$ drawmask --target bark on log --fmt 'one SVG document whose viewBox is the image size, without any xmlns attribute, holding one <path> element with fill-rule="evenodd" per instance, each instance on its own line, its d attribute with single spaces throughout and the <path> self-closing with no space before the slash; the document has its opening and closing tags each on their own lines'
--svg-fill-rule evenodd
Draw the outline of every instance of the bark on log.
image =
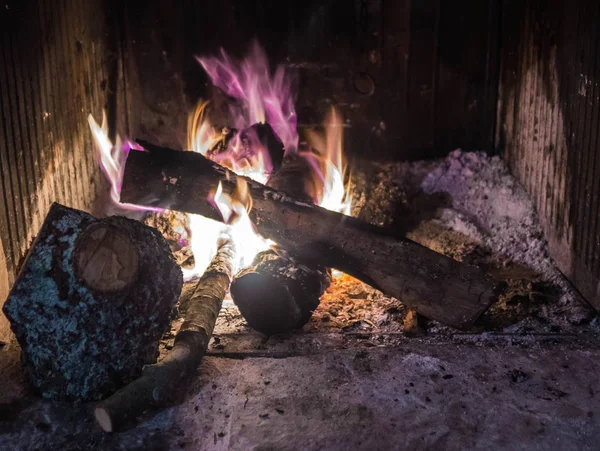
<svg viewBox="0 0 600 451">
<path fill-rule="evenodd" d="M 182 273 L 174 261 L 166 241 L 157 231 L 131 219 L 116 217 L 97 219 L 84 212 L 68 208 L 55 203 L 51 207 L 45 221 L 3 308 L 22 349 L 21 360 L 29 379 L 44 397 L 59 399 L 98 399 L 112 392 L 139 375 L 144 365 L 154 362 L 158 355 L 158 343 L 167 329 L 182 286 Z"/>
<path fill-rule="evenodd" d="M 141 415 L 150 409 L 165 407 L 179 400 L 189 385 L 189 380 L 194 374 L 207 348 L 224 298 L 229 288 L 232 276 L 232 269 L 235 256 L 235 251 L 232 243 L 228 241 L 221 245 L 215 257 L 198 283 L 189 305 L 184 322 L 176 336 L 173 347 L 168 353 L 164 360 L 157 364 L 144 367 L 142 376 L 97 405 L 95 409 L 95 417 L 100 426 L 107 432 L 122 430 L 132 426 Z"/>
<path fill-rule="evenodd" d="M 251 265 L 236 275 L 231 286 L 232 298 L 250 327 L 267 335 L 286 332 L 299 328 L 306 324 L 319 304 L 320 297 L 331 283 L 331 271 L 322 265 L 310 266 L 299 264 L 287 256 L 279 249 L 278 251 L 270 250 L 258 254 Z M 271 176 L 267 184 L 271 188 L 277 189 L 306 202 L 311 202 L 317 191 L 310 165 L 304 158 L 288 157 L 284 161 L 280 169 Z"/>
<path fill-rule="evenodd" d="M 246 178 L 253 203 L 250 216 L 261 234 L 274 241 L 307 264 L 319 264 L 345 272 L 397 299 L 423 315 L 459 329 L 469 327 L 489 306 L 497 296 L 495 281 L 479 268 L 461 263 L 437 253 L 389 230 L 313 205 L 295 200 L 284 193 L 272 189 Z M 221 182 L 225 192 L 233 192 L 238 177 L 232 172 L 194 152 L 176 151 L 140 142 L 147 151 L 130 151 L 126 164 L 121 195 L 122 202 L 159 207 L 199 214 L 222 221 L 220 213 L 208 200 L 209 193 Z"/>
</svg>

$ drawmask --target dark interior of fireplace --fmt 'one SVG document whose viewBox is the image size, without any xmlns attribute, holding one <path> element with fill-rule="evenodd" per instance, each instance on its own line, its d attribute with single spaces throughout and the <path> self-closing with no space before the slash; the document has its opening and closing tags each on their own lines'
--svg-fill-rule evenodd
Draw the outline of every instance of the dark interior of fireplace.
<svg viewBox="0 0 600 451">
<path fill-rule="evenodd" d="M 0 449 L 262 449 L 594 449 L 600 428 L 597 380 L 600 352 L 600 3 L 589 0 L 305 0 L 299 1 L 5 0 L 0 9 L 0 304 Z M 339 182 L 344 192 L 344 211 L 318 202 L 328 180 L 325 163 L 310 164 L 319 144 L 340 143 L 344 166 Z M 297 151 L 269 114 L 273 101 L 259 85 L 243 82 L 254 71 L 285 93 L 294 110 L 285 119 L 297 134 Z M 273 167 L 265 179 L 253 178 L 223 156 L 235 145 L 266 152 Z M 189 136 L 193 114 L 200 122 L 206 113 L 216 131 L 208 151 L 198 151 Z M 253 234 L 271 243 L 241 264 L 249 237 L 233 231 L 240 218 L 251 221 Z M 255 88 L 266 111 L 265 125 L 241 124 L 236 114 L 247 114 Z M 227 222 L 216 236 L 209 225 L 197 215 Z M 201 240 L 212 252 L 199 273 Z M 123 161 L 112 181 L 107 155 Z M 222 194 L 234 214 L 226 218 L 220 203 Z M 251 56 L 257 47 L 266 60 L 264 68 Z M 106 124 L 99 138 L 89 117 Z M 101 154 L 102 138 L 110 142 L 108 154 Z"/>
</svg>

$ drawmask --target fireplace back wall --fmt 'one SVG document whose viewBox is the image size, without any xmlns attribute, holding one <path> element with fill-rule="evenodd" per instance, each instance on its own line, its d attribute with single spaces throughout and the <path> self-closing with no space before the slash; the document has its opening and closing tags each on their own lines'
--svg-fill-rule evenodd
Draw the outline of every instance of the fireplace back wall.
<svg viewBox="0 0 600 451">
<path fill-rule="evenodd" d="M 219 1 L 181 0 L 167 3 L 156 0 L 131 0 L 126 3 L 126 25 L 134 67 L 130 87 L 138 90 L 140 102 L 134 122 L 142 118 L 136 131 L 147 138 L 160 140 L 166 129 L 181 130 L 182 103 L 192 106 L 197 99 L 208 95 L 208 79 L 193 55 L 214 55 L 222 47 L 235 56 L 243 57 L 254 37 L 263 45 L 273 65 L 284 64 L 298 75 L 299 92 L 296 104 L 300 128 L 318 126 L 332 104 L 338 107 L 347 122 L 345 153 L 383 160 L 421 159 L 441 156 L 456 148 L 493 150 L 499 58 L 499 2 L 495 0 L 458 0 L 451 2 L 436 0 L 297 0 L 291 1 L 225 0 Z M 166 132 L 171 145 L 183 140 Z"/>
</svg>

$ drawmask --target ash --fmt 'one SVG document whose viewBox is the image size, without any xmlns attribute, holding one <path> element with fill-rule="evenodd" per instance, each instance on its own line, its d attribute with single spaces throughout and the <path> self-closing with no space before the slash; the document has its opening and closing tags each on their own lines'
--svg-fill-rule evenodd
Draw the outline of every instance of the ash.
<svg viewBox="0 0 600 451">
<path fill-rule="evenodd" d="M 525 190 L 510 173 L 501 158 L 481 152 L 466 152 L 456 150 L 443 160 L 376 165 L 360 177 L 357 186 L 363 194 L 357 198 L 358 216 L 375 223 L 398 228 L 412 240 L 460 261 L 485 267 L 496 279 L 506 281 L 510 288 L 474 327 L 477 332 L 491 331 L 511 333 L 574 333 L 598 331 L 598 321 L 594 313 L 557 268 L 550 256 L 537 214 Z M 431 322 L 429 332 L 449 332 L 448 328 Z"/>
</svg>

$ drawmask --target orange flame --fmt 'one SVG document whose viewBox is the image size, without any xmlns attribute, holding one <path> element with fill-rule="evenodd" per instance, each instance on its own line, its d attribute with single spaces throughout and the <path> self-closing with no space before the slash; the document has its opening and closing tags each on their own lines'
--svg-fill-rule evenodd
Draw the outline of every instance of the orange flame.
<svg viewBox="0 0 600 451">
<path fill-rule="evenodd" d="M 318 204 L 327 209 L 349 215 L 351 211 L 351 194 L 348 187 L 344 189 L 344 177 L 346 168 L 343 163 L 343 123 L 339 114 L 333 107 L 325 123 L 325 137 L 313 131 L 307 131 L 307 138 L 310 144 L 317 153 L 302 152 L 303 156 L 312 164 L 317 185 L 322 186 L 322 192 Z"/>
</svg>

